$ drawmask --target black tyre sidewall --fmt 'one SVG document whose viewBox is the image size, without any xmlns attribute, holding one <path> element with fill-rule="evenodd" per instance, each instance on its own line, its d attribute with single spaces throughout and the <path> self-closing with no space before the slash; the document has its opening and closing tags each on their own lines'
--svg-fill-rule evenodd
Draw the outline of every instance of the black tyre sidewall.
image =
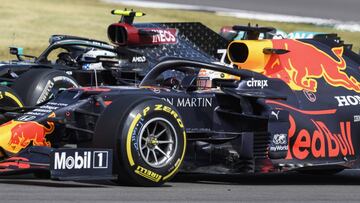
<svg viewBox="0 0 360 203">
<path fill-rule="evenodd" d="M 65 88 L 78 87 L 78 84 L 75 79 L 68 75 L 62 71 L 50 69 L 31 69 L 31 70 L 23 74 L 17 79 L 12 87 L 19 95 L 27 106 L 32 106 L 42 102 L 46 100 L 51 96 L 52 92 L 55 92 L 59 90 L 59 88 Z"/>
<path fill-rule="evenodd" d="M 127 173 L 135 183 L 145 186 L 155 186 L 160 185 L 169 180 L 176 174 L 184 157 L 186 145 L 186 137 L 182 121 L 179 114 L 174 107 L 161 100 L 148 100 L 137 105 L 126 115 L 129 115 L 120 126 L 118 134 L 119 136 L 117 150 L 120 155 L 119 157 L 121 161 L 122 165 Z M 158 168 L 150 167 L 142 158 L 139 150 L 138 143 L 139 135 L 144 124 L 151 119 L 158 117 L 162 118 L 168 121 L 174 128 L 177 135 L 177 147 L 173 159 L 167 163 L 164 167 Z M 125 174 L 119 174 L 120 180 L 122 175 L 127 175 Z M 177 116 L 173 116 L 175 112 Z M 145 110 L 147 114 L 144 114 Z"/>
</svg>

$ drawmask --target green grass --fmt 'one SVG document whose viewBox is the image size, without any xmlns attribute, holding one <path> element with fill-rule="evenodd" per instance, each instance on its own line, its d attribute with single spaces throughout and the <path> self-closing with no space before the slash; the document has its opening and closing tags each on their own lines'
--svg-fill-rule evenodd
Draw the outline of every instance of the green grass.
<svg viewBox="0 0 360 203">
<path fill-rule="evenodd" d="M 108 24 L 118 21 L 118 16 L 110 15 L 110 10 L 118 8 L 121 9 L 125 7 L 118 4 L 108 4 L 98 0 L 1 0 L 0 13 L 1 13 L 0 24 L 1 28 L 0 37 L 0 60 L 7 60 L 15 57 L 8 55 L 8 46 L 17 46 L 24 47 L 24 52 L 28 54 L 37 55 L 48 46 L 48 37 L 53 34 L 65 34 L 81 36 L 107 41 L 106 31 Z M 358 52 L 360 45 L 360 32 L 348 32 L 335 30 L 327 27 L 320 27 L 308 24 L 277 23 L 228 17 L 220 17 L 211 13 L 203 12 L 180 11 L 174 10 L 156 9 L 134 8 L 142 11 L 148 14 L 144 17 L 136 19 L 139 22 L 152 22 L 156 21 L 160 22 L 193 21 L 199 21 L 217 31 L 224 25 L 245 24 L 249 22 L 253 24 L 258 24 L 262 26 L 272 26 L 287 32 L 299 30 L 308 31 L 315 31 L 331 33 L 337 33 L 348 43 L 354 44 L 354 50 Z"/>
</svg>

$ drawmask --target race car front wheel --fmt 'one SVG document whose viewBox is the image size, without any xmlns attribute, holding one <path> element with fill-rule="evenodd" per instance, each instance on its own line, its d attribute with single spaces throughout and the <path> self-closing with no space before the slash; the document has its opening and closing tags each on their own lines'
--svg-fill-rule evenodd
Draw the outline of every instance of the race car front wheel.
<svg viewBox="0 0 360 203">
<path fill-rule="evenodd" d="M 106 108 L 104 112 L 100 117 L 96 127 L 93 143 L 95 147 L 109 148 L 110 147 L 114 149 L 114 170 L 118 175 L 118 183 L 121 184 L 145 186 L 159 186 L 170 180 L 177 172 L 181 164 L 184 157 L 186 145 L 186 136 L 183 124 L 179 114 L 173 106 L 163 100 L 155 98 L 141 98 L 141 96 L 129 96 L 114 102 Z"/>
<path fill-rule="evenodd" d="M 57 94 L 59 90 L 74 87 L 78 87 L 78 84 L 75 79 L 68 75 L 63 71 L 55 70 L 53 69 L 35 68 L 28 71 L 20 75 L 20 76 L 11 87 L 22 99 L 26 106 L 33 106 L 47 100 Z"/>
<path fill-rule="evenodd" d="M 23 107 L 23 103 L 19 96 L 10 88 L 5 86 L 0 86 L 0 108 L 4 108 L 3 109 L 4 112 L 0 112 L 0 124 L 2 124 L 9 120 L 9 119 L 3 116 L 2 113 L 5 113 L 6 108 L 13 107 Z"/>
</svg>

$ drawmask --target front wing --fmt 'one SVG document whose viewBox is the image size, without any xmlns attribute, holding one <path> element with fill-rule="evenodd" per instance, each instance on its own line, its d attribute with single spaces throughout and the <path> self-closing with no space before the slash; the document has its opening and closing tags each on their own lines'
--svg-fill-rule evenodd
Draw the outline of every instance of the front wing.
<svg viewBox="0 0 360 203">
<path fill-rule="evenodd" d="M 108 149 L 102 149 L 70 148 L 62 148 L 56 149 L 47 147 L 31 146 L 8 158 L 0 161 L 0 176 L 5 175 L 12 175 L 32 173 L 48 175 L 51 179 L 62 180 L 75 180 L 114 179 L 112 172 L 112 150 Z"/>
</svg>

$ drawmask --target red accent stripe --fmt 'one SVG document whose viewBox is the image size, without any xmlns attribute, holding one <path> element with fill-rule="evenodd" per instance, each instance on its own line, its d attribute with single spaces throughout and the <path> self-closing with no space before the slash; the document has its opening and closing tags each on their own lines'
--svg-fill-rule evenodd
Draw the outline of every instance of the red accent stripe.
<svg viewBox="0 0 360 203">
<path fill-rule="evenodd" d="M 344 122 L 340 122 L 340 126 L 341 132 L 342 137 L 346 144 L 348 150 L 348 154 L 351 155 L 352 155 L 352 151 L 348 140 L 347 138 L 347 134 L 346 134 L 347 132 L 345 130 L 345 126 Z"/>
<path fill-rule="evenodd" d="M 346 129 L 348 138 L 349 144 L 351 148 L 352 155 L 356 155 L 355 154 L 352 141 L 351 134 L 350 122 L 346 122 Z"/>
<path fill-rule="evenodd" d="M 265 103 L 270 104 L 274 104 L 290 109 L 304 114 L 313 115 L 321 115 L 334 114 L 336 113 L 337 109 L 318 110 L 301 110 L 297 108 L 293 107 L 283 103 L 272 100 L 266 100 Z"/>
</svg>

